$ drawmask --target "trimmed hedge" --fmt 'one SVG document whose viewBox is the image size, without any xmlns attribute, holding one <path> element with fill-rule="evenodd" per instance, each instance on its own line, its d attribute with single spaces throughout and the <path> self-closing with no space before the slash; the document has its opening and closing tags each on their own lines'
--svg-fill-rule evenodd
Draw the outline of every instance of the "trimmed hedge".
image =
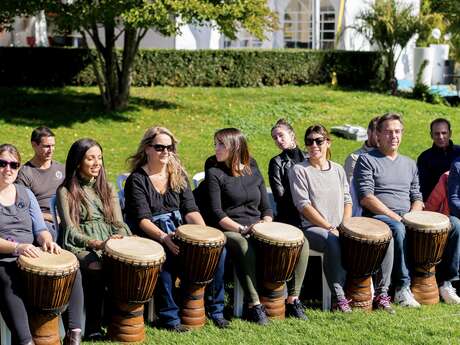
<svg viewBox="0 0 460 345">
<path fill-rule="evenodd" d="M 133 69 L 132 86 L 141 86 L 164 85 L 181 87 L 188 86 L 213 86 L 236 87 L 272 86 L 288 84 L 297 85 L 330 83 L 332 71 L 336 72 L 339 86 L 367 89 L 375 87 L 382 78 L 382 56 L 376 52 L 329 51 L 295 50 L 186 50 L 154 49 L 152 50 L 140 50 Z M 49 86 L 76 85 L 94 85 L 96 81 L 89 60 L 89 51 L 81 49 L 51 48 L 0 48 L 0 85 Z"/>
</svg>

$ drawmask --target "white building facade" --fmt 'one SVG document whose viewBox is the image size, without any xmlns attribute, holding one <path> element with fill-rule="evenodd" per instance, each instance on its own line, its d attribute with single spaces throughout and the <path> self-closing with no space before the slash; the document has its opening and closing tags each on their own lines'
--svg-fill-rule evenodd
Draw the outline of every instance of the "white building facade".
<svg viewBox="0 0 460 345">
<path fill-rule="evenodd" d="M 174 37 L 164 37 L 151 29 L 141 43 L 141 48 L 203 49 L 248 48 L 282 48 L 335 49 L 366 51 L 373 50 L 368 41 L 351 28 L 356 22 L 357 16 L 373 2 L 379 0 L 267 0 L 270 8 L 278 14 L 279 20 L 279 30 L 267 33 L 265 39 L 260 41 L 243 30 L 238 33 L 236 39 L 232 40 L 223 36 L 212 26 L 204 27 L 197 27 L 190 25 L 181 26 L 182 34 Z M 33 18 L 20 18 L 16 20 L 14 32 L 0 32 L 0 46 L 46 46 L 48 42 L 43 37 L 43 22 Z M 396 75 L 398 79 L 412 79 L 412 53 L 415 42 L 411 41 L 403 51 L 397 67 Z M 413 5 L 414 14 L 418 14 L 421 0 L 399 0 L 404 3 Z M 123 36 L 117 41 L 121 46 Z M 78 41 L 74 40 L 77 46 Z"/>
</svg>

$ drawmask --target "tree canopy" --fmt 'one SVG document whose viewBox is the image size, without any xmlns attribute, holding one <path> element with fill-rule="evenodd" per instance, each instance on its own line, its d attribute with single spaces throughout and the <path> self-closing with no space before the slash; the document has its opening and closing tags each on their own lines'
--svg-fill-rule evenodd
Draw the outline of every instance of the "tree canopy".
<svg viewBox="0 0 460 345">
<path fill-rule="evenodd" d="M 198 25 L 204 24 L 216 27 L 226 36 L 234 38 L 238 30 L 243 28 L 258 38 L 263 38 L 265 32 L 273 30 L 277 24 L 277 17 L 269 8 L 266 0 L 59 0 L 1 0 L 0 5 L 0 22 L 6 28 L 10 27 L 16 15 L 31 15 L 43 9 L 59 30 L 66 32 L 79 31 L 86 43 L 93 42 L 97 52 L 93 64 L 103 100 L 108 109 L 113 110 L 126 106 L 128 101 L 131 69 L 141 41 L 149 29 L 153 29 L 166 36 L 179 34 L 181 25 L 188 23 Z M 121 54 L 116 52 L 115 42 L 120 38 L 124 40 Z"/>
</svg>

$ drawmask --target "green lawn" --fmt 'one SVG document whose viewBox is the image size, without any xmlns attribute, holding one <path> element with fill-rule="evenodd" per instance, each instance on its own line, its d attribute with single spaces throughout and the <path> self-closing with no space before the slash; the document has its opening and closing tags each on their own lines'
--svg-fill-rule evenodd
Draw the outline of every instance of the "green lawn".
<svg viewBox="0 0 460 345">
<path fill-rule="evenodd" d="M 179 151 L 182 160 L 191 175 L 201 170 L 205 160 L 213 151 L 212 137 L 215 130 L 229 126 L 241 128 L 249 139 L 251 151 L 265 175 L 269 159 L 278 152 L 270 137 L 270 128 L 280 116 L 291 120 L 301 143 L 306 126 L 320 122 L 328 127 L 346 123 L 366 126 L 371 117 L 389 111 L 396 111 L 403 114 L 406 125 L 401 152 L 415 159 L 419 153 L 430 145 L 429 122 L 440 115 L 452 121 L 455 142 L 460 142 L 460 128 L 459 109 L 366 92 L 337 91 L 324 86 L 291 87 L 237 89 L 211 88 L 133 88 L 132 93 L 133 98 L 130 109 L 118 114 L 105 114 L 100 105 L 96 88 L 70 88 L 50 90 L 30 89 L 0 89 L 0 141 L 17 145 L 26 161 L 32 154 L 29 141 L 30 131 L 38 125 L 49 125 L 57 135 L 57 159 L 63 161 L 72 142 L 81 137 L 93 137 L 103 145 L 106 166 L 112 181 L 120 173 L 126 171 L 125 160 L 135 149 L 146 128 L 155 125 L 165 126 L 172 130 L 180 140 Z M 310 322 L 293 321 L 275 322 L 263 328 L 235 319 L 229 330 L 221 331 L 210 325 L 201 330 L 186 334 L 173 334 L 148 327 L 148 342 L 154 344 L 229 344 L 233 343 L 254 344 L 441 344 L 460 344 L 460 308 L 442 304 L 417 310 L 397 309 L 397 314 L 392 316 L 378 312 L 369 314 L 357 313 L 346 315 L 309 310 Z M 347 154 L 362 144 L 334 137 L 332 148 L 333 160 L 342 164 Z"/>
<path fill-rule="evenodd" d="M 324 86 L 237 89 L 215 88 L 134 88 L 132 92 L 133 98 L 130 109 L 118 114 L 104 114 L 95 88 L 69 88 L 52 90 L 26 89 L 0 89 L 0 119 L 1 141 L 17 144 L 25 159 L 31 157 L 29 138 L 31 130 L 38 125 L 48 125 L 57 133 L 57 159 L 63 162 L 71 142 L 84 136 L 93 137 L 101 143 L 105 151 L 105 159 L 110 178 L 114 180 L 119 173 L 126 171 L 125 159 L 135 151 L 146 127 L 160 125 L 170 128 L 180 140 L 179 153 L 190 174 L 201 171 L 205 160 L 213 151 L 213 132 L 219 128 L 232 126 L 239 128 L 248 136 L 252 153 L 264 173 L 271 157 L 278 153 L 270 137 L 270 128 L 279 117 L 288 118 L 293 124 L 301 143 L 306 126 L 319 122 L 329 127 L 341 124 L 353 124 L 366 126 L 371 117 L 389 111 L 397 111 L 404 115 L 406 128 L 401 151 L 413 158 L 430 145 L 428 126 L 431 120 L 441 115 L 451 120 L 454 128 L 454 140 L 458 138 L 456 129 L 460 128 L 459 109 L 367 92 L 336 91 Z M 336 137 L 332 146 L 333 159 L 341 164 L 349 153 L 362 144 Z"/>
</svg>

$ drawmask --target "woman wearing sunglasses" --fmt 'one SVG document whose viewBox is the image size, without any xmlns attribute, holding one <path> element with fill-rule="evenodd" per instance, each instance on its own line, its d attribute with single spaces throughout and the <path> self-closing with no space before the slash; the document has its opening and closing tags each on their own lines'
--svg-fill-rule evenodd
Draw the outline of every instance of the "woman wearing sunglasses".
<svg viewBox="0 0 460 345">
<path fill-rule="evenodd" d="M 163 127 L 152 127 L 146 131 L 139 145 L 136 153 L 128 159 L 131 167 L 131 173 L 125 184 L 126 212 L 128 222 L 136 235 L 150 238 L 159 242 L 165 247 L 167 258 L 162 268 L 156 289 L 156 304 L 160 326 L 170 331 L 183 332 L 188 330 L 180 323 L 179 308 L 173 296 L 174 281 L 178 274 L 177 268 L 174 264 L 174 255 L 179 254 L 179 248 L 173 241 L 173 236 L 177 227 L 184 223 L 206 225 L 195 203 L 185 170 L 180 161 L 176 151 L 178 141 L 170 131 Z M 224 287 L 223 280 L 225 256 L 224 251 L 220 258 L 214 280 L 207 288 L 215 294 L 206 299 L 208 312 L 213 321 L 218 327 L 223 328 L 228 327 L 228 321 L 223 318 L 224 296 Z"/>
<path fill-rule="evenodd" d="M 336 310 L 344 312 L 351 312 L 349 302 L 345 297 L 343 289 L 346 277 L 346 273 L 342 266 L 338 227 L 343 220 L 351 217 L 352 204 L 345 172 L 340 165 L 331 161 L 331 142 L 329 134 L 325 127 L 319 124 L 308 127 L 305 133 L 305 143 L 308 155 L 308 159 L 294 166 L 289 173 L 293 203 L 300 212 L 302 220 L 302 228 L 311 248 L 324 254 L 324 271 L 333 296 Z"/>
<path fill-rule="evenodd" d="M 131 233 L 129 228 L 123 221 L 119 203 L 114 188 L 107 182 L 103 161 L 102 147 L 94 139 L 84 138 L 73 143 L 67 155 L 65 170 L 65 178 L 57 192 L 57 205 L 63 233 L 63 244 L 64 248 L 74 253 L 78 257 L 83 277 L 83 283 L 85 296 L 86 322 L 85 335 L 88 340 L 97 340 L 103 337 L 101 325 L 103 300 L 104 300 L 106 284 L 102 272 L 102 254 L 106 241 L 111 238 L 120 238 Z"/>
<path fill-rule="evenodd" d="M 14 184 L 20 165 L 20 154 L 14 146 L 9 144 L 2 144 L 0 148 L 0 311 L 12 334 L 14 344 L 33 344 L 33 342 L 28 323 L 27 311 L 22 298 L 23 294 L 21 276 L 15 260 L 20 254 L 29 257 L 39 257 L 42 251 L 37 247 L 33 245 L 34 242 L 39 244 L 42 250 L 57 254 L 61 252 L 60 247 L 54 242 L 46 226 L 37 201 L 33 193 L 21 185 Z M 76 277 L 69 304 L 69 330 L 63 343 L 77 345 L 80 343 L 82 304 L 82 295 L 81 276 L 78 271 Z"/>
</svg>

